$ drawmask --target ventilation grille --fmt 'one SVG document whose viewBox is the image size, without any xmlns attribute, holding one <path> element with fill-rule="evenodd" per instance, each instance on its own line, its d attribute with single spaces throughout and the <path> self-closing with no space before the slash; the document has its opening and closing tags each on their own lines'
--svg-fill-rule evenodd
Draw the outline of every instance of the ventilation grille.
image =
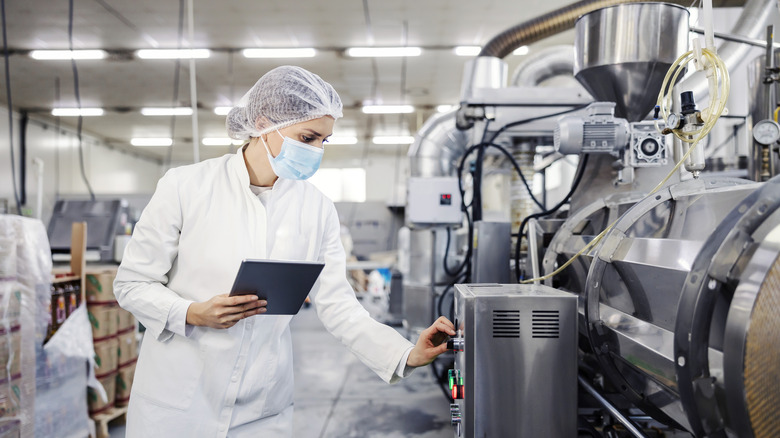
<svg viewBox="0 0 780 438">
<path fill-rule="evenodd" d="M 532 310 L 532 338 L 559 338 L 560 326 L 560 316 L 558 310 Z"/>
<path fill-rule="evenodd" d="M 520 311 L 516 310 L 493 310 L 493 338 L 520 338 Z"/>
</svg>

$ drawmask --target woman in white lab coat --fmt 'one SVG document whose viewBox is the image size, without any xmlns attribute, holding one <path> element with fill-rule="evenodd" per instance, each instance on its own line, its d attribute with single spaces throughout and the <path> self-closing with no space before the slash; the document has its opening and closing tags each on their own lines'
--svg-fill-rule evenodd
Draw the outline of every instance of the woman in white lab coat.
<svg viewBox="0 0 780 438">
<path fill-rule="evenodd" d="M 310 295 L 318 315 L 327 329 L 383 380 L 392 383 L 407 375 L 415 367 L 427 364 L 446 349 L 446 335 L 455 335 L 453 324 L 441 317 L 413 345 L 391 328 L 372 320 L 356 299 L 346 279 L 345 254 L 341 244 L 339 220 L 333 203 L 305 180 L 317 170 L 325 142 L 342 110 L 340 98 L 332 87 L 316 75 L 298 67 L 283 66 L 270 71 L 258 81 L 226 118 L 229 136 L 249 142 L 236 153 L 168 171 L 141 216 L 118 271 L 114 289 L 119 305 L 132 312 L 146 328 L 129 405 L 127 437 L 288 437 L 292 436 L 293 376 L 290 316 L 264 315 L 266 303 L 255 296 L 231 297 L 227 295 L 243 258 L 324 261 L 326 266 Z"/>
</svg>

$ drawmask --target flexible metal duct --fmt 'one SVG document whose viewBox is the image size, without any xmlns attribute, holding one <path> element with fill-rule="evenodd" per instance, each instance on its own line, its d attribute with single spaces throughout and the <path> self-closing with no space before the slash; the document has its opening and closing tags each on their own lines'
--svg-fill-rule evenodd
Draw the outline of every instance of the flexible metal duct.
<svg viewBox="0 0 780 438">
<path fill-rule="evenodd" d="M 408 153 L 410 160 L 410 171 L 412 177 L 426 177 L 449 176 L 453 175 L 457 166 L 457 161 L 464 152 L 469 140 L 467 132 L 458 130 L 455 125 L 455 118 L 456 110 L 437 114 L 429 118 L 417 133 Z"/>
<path fill-rule="evenodd" d="M 526 86 L 531 87 L 536 86 L 546 80 L 557 76 L 564 75 L 573 76 L 574 62 L 574 47 L 569 45 L 562 45 L 546 48 L 530 56 L 516 68 L 511 81 L 512 86 Z"/>
</svg>

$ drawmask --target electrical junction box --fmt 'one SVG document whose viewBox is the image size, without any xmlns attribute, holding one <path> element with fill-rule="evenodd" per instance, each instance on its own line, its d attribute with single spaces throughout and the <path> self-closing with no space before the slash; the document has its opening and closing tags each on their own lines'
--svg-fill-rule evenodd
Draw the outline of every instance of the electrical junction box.
<svg viewBox="0 0 780 438">
<path fill-rule="evenodd" d="M 408 180 L 407 191 L 406 221 L 409 226 L 442 225 L 460 225 L 462 221 L 461 206 L 461 199 L 457 177 L 431 177 L 425 178 L 413 177 Z"/>
</svg>

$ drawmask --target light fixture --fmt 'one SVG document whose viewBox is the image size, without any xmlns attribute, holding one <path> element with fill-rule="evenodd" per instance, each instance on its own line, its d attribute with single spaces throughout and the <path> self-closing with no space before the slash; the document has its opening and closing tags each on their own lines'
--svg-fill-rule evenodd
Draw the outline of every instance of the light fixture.
<svg viewBox="0 0 780 438">
<path fill-rule="evenodd" d="M 440 105 L 436 106 L 436 111 L 439 113 L 447 112 L 457 107 L 455 106 L 457 105 L 446 104 L 442 104 L 444 105 Z"/>
<path fill-rule="evenodd" d="M 185 116 L 192 115 L 192 108 L 188 107 L 178 107 L 174 108 L 142 108 L 141 113 L 146 116 Z"/>
<path fill-rule="evenodd" d="M 317 51 L 313 48 L 249 48 L 242 51 L 243 56 L 247 58 L 301 58 L 314 57 Z"/>
<path fill-rule="evenodd" d="M 479 46 L 456 46 L 454 49 L 455 54 L 458 56 L 476 56 L 480 53 L 482 48 Z"/>
<path fill-rule="evenodd" d="M 375 144 L 389 145 L 392 144 L 411 144 L 414 140 L 414 136 L 374 136 L 372 139 L 372 143 Z"/>
<path fill-rule="evenodd" d="M 419 47 L 355 47 L 353 48 L 348 48 L 346 51 L 347 56 L 354 57 L 401 57 L 420 56 L 422 49 Z"/>
<path fill-rule="evenodd" d="M 245 141 L 243 140 L 235 140 L 231 138 L 225 137 L 206 137 L 202 139 L 202 144 L 206 146 L 220 146 L 239 145 L 243 145 Z"/>
<path fill-rule="evenodd" d="M 516 49 L 512 52 L 514 56 L 515 55 L 525 55 L 529 53 L 529 49 L 528 46 L 524 45 Z"/>
<path fill-rule="evenodd" d="M 131 145 L 144 147 L 149 146 L 170 146 L 173 144 L 173 140 L 170 138 L 131 138 Z"/>
<path fill-rule="evenodd" d="M 31 57 L 38 60 L 87 60 L 104 59 L 106 56 L 106 52 L 102 50 L 76 50 L 72 51 L 68 50 L 33 50 L 30 54 Z"/>
<path fill-rule="evenodd" d="M 411 113 L 415 110 L 414 106 L 410 105 L 364 105 L 362 108 L 362 112 L 366 114 L 392 114 Z"/>
<path fill-rule="evenodd" d="M 209 49 L 141 49 L 136 52 L 136 56 L 143 59 L 200 59 L 209 58 L 211 53 Z"/>
<path fill-rule="evenodd" d="M 219 106 L 221 107 L 216 107 L 214 108 L 214 112 L 216 115 L 225 116 L 228 114 L 233 107 L 229 106 Z"/>
<path fill-rule="evenodd" d="M 53 116 L 99 116 L 103 115 L 104 111 L 102 108 L 55 108 L 51 111 Z"/>
<path fill-rule="evenodd" d="M 332 136 L 327 139 L 327 145 L 350 145 L 357 144 L 358 140 L 356 136 Z"/>
</svg>

